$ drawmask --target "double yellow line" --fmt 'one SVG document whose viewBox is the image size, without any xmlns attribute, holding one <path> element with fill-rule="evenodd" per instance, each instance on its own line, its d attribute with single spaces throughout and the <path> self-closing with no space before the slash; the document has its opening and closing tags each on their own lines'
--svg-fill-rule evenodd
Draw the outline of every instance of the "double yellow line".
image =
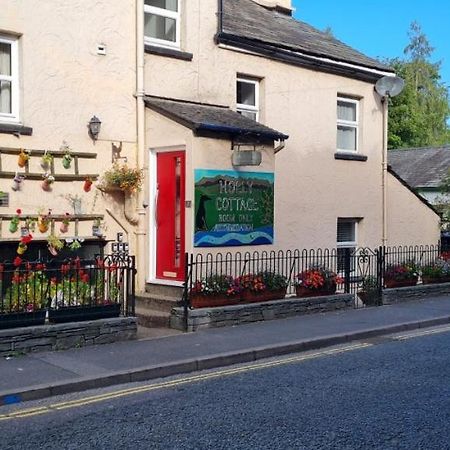
<svg viewBox="0 0 450 450">
<path fill-rule="evenodd" d="M 357 344 L 291 357 L 278 360 L 260 363 L 256 363 L 249 365 L 190 376 L 174 380 L 132 388 L 120 390 L 104 394 L 82 398 L 77 400 L 62 402 L 40 407 L 26 409 L 8 413 L 0 416 L 0 422 L 10 420 L 24 418 L 46 414 L 57 411 L 75 408 L 100 402 L 141 393 L 163 389 L 176 387 L 182 385 L 245 373 L 251 371 L 266 369 L 288 364 L 301 362 L 325 356 L 330 356 L 352 351 L 365 348 L 372 346 L 372 344 L 366 343 L 359 343 Z"/>
<path fill-rule="evenodd" d="M 405 340 L 413 338 L 418 337 L 436 334 L 442 333 L 450 331 L 450 326 L 446 326 L 444 327 L 429 329 L 427 329 L 409 333 L 402 335 L 398 335 L 393 337 L 394 340 Z"/>
</svg>

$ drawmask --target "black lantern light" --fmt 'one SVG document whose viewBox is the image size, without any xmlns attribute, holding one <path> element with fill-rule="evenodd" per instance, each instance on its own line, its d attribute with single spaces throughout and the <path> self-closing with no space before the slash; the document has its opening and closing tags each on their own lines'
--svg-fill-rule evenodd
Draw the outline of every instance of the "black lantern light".
<svg viewBox="0 0 450 450">
<path fill-rule="evenodd" d="M 94 115 L 90 120 L 88 125 L 89 133 L 90 136 L 94 141 L 98 139 L 98 136 L 100 132 L 101 127 L 101 123 L 102 123 L 99 118 Z"/>
</svg>

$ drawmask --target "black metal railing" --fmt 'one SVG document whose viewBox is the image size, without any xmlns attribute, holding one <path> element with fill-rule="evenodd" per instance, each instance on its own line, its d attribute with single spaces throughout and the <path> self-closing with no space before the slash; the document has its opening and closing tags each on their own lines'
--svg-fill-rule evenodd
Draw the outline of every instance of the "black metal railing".
<svg viewBox="0 0 450 450">
<path fill-rule="evenodd" d="M 40 311 L 44 309 L 55 310 L 67 310 L 72 307 L 89 307 L 111 305 L 120 306 L 120 313 L 126 316 L 135 314 L 135 261 L 134 256 L 126 256 L 109 255 L 88 260 L 76 258 L 60 261 L 54 260 L 29 262 L 17 258 L 13 262 L 0 262 L 0 314 L 7 314 Z"/>
<path fill-rule="evenodd" d="M 354 307 L 363 307 L 365 303 L 360 301 L 360 294 L 367 292 L 379 298 L 371 304 L 380 304 L 381 295 L 387 272 L 393 268 L 406 267 L 420 275 L 421 268 L 432 265 L 442 258 L 443 250 L 440 245 L 423 245 L 419 246 L 408 246 L 368 248 L 325 249 L 274 251 L 235 252 L 186 255 L 185 287 L 183 296 L 186 313 L 191 304 L 191 297 L 194 292 L 201 292 L 205 294 L 209 291 L 224 290 L 224 282 L 231 291 L 242 288 L 242 279 L 247 276 L 264 275 L 265 279 L 275 279 L 274 275 L 280 276 L 286 282 L 286 296 L 294 296 L 300 280 L 304 281 L 305 276 L 314 275 L 314 271 L 319 271 L 320 276 L 331 279 L 336 286 L 336 292 L 354 294 Z M 450 254 L 443 259 L 450 260 Z"/>
</svg>

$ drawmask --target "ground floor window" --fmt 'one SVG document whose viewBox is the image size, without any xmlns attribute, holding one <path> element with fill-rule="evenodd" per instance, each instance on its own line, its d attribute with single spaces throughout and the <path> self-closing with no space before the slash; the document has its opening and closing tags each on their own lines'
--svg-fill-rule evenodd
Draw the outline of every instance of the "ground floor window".
<svg viewBox="0 0 450 450">
<path fill-rule="evenodd" d="M 338 218 L 337 223 L 337 270 L 340 272 L 345 270 L 345 256 L 347 252 L 347 248 L 351 256 L 357 247 L 357 227 L 358 221 L 354 219 L 342 218 Z M 354 270 L 354 261 L 352 257 L 350 265 L 350 270 Z"/>
</svg>

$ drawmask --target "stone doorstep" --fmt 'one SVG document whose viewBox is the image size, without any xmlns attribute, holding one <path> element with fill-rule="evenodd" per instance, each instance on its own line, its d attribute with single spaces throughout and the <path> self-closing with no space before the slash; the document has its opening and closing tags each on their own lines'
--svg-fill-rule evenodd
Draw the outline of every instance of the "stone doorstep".
<svg viewBox="0 0 450 450">
<path fill-rule="evenodd" d="M 126 340 L 136 339 L 137 329 L 137 320 L 133 317 L 120 318 L 102 319 L 92 321 L 78 322 L 11 329 L 0 331 L 0 355 L 4 355 L 15 351 L 28 352 L 35 351 L 58 350 L 90 345 L 116 342 Z"/>
<path fill-rule="evenodd" d="M 206 308 L 201 308 L 188 311 L 188 327 L 191 332 L 201 328 L 219 327 L 237 325 L 245 323 L 276 319 L 299 315 L 311 314 L 349 308 L 353 308 L 354 294 L 336 294 L 338 295 L 325 296 L 310 298 L 294 298 L 256 303 L 232 305 L 222 307 Z M 180 307 L 172 308 L 170 324 L 172 328 L 180 329 L 184 329 L 184 310 Z"/>
</svg>

